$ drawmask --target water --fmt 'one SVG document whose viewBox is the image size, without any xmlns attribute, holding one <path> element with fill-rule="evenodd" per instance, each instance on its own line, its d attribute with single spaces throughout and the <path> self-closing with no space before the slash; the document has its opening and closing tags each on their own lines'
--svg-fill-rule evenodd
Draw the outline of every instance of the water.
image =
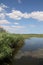
<svg viewBox="0 0 43 65">
<path fill-rule="evenodd" d="M 18 53 L 14 55 L 13 65 L 43 65 L 43 38 L 38 38 L 32 37 L 34 38 L 26 39 L 24 41 L 24 46 L 23 44 L 22 48 L 20 48 L 18 52 L 16 52 Z"/>
</svg>

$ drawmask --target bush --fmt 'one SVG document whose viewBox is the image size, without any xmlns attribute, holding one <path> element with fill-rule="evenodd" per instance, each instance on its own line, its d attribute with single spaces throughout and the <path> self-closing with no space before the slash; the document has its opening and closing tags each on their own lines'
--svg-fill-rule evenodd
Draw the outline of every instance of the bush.
<svg viewBox="0 0 43 65">
<path fill-rule="evenodd" d="M 2 59 L 11 57 L 13 52 L 16 47 L 20 47 L 21 45 L 22 42 L 23 44 L 23 39 L 20 35 L 16 35 L 5 33 L 3 33 L 0 37 L 0 60 L 2 60 Z"/>
</svg>

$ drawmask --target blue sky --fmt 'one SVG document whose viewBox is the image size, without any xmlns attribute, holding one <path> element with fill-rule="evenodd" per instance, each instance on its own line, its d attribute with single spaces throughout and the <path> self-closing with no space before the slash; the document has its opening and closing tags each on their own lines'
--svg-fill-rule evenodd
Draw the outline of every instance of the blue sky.
<svg viewBox="0 0 43 65">
<path fill-rule="evenodd" d="M 27 34 L 31 34 L 29 33 L 36 34 L 43 34 L 43 0 L 0 0 L 0 27 L 3 27 L 5 30 L 10 32 L 13 33 Z"/>
</svg>

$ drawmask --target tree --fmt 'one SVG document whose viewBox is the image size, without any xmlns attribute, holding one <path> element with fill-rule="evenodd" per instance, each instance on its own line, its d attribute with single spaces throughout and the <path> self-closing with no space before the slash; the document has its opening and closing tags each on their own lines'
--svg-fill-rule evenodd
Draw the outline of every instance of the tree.
<svg viewBox="0 0 43 65">
<path fill-rule="evenodd" d="M 0 28 L 0 32 L 6 32 L 1 26 Z"/>
</svg>

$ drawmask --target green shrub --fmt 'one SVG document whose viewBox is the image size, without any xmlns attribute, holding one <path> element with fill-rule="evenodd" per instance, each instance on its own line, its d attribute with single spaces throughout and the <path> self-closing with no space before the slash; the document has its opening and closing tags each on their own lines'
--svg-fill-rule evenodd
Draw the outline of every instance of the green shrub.
<svg viewBox="0 0 43 65">
<path fill-rule="evenodd" d="M 23 42 L 23 38 L 19 35 L 15 35 L 6 33 L 2 33 L 0 37 L 0 60 L 4 59 L 4 58 L 12 56 L 12 54 L 15 48 L 16 49 L 18 47 L 20 47 Z"/>
</svg>

